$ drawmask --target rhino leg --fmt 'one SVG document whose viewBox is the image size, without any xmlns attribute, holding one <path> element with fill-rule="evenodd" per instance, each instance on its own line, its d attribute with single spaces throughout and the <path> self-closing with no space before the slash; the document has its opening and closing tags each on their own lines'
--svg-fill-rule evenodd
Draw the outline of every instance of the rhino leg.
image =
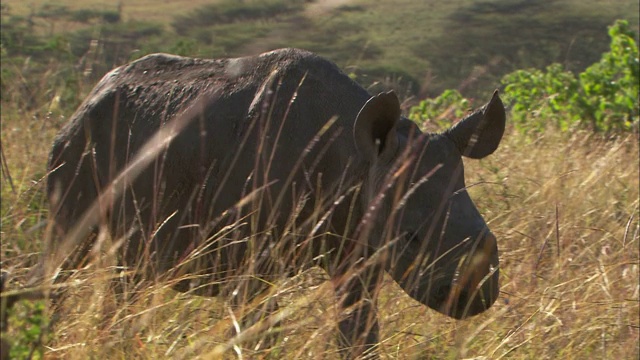
<svg viewBox="0 0 640 360">
<path fill-rule="evenodd" d="M 345 274 L 343 278 L 347 280 L 343 283 L 334 281 L 336 291 L 341 307 L 347 314 L 338 324 L 339 331 L 338 344 L 341 357 L 350 359 L 360 357 L 368 359 L 378 358 L 375 349 L 378 343 L 378 336 L 379 328 L 377 320 L 375 300 L 383 270 L 378 265 L 367 268 L 358 275 Z"/>
<path fill-rule="evenodd" d="M 241 322 L 245 329 L 265 320 L 270 316 L 276 313 L 279 309 L 278 304 L 275 298 L 269 297 L 264 303 L 257 306 L 242 317 Z M 277 343 L 279 334 L 268 331 L 273 327 L 277 327 L 281 324 L 279 322 L 271 326 L 266 327 L 263 333 L 253 340 L 251 340 L 247 343 L 246 347 L 254 351 L 259 351 L 273 348 Z"/>
<path fill-rule="evenodd" d="M 274 281 L 274 263 L 272 258 L 259 247 L 256 251 L 257 255 L 248 255 L 249 250 L 242 248 L 237 251 L 244 252 L 245 258 L 236 268 L 236 272 L 226 279 L 225 283 L 221 288 L 221 294 L 226 301 L 236 319 L 229 333 L 244 348 L 251 351 L 261 351 L 275 347 L 279 334 L 271 329 L 279 327 L 279 322 L 275 321 L 273 315 L 278 312 L 278 305 L 271 286 Z"/>
<path fill-rule="evenodd" d="M 278 337 L 278 333 L 273 333 L 269 330 L 279 326 L 279 322 L 271 323 L 270 316 L 276 313 L 279 308 L 275 297 L 269 295 L 268 292 L 269 287 L 261 279 L 253 279 L 251 280 L 233 281 L 225 287 L 228 293 L 227 298 L 231 309 L 234 313 L 239 315 L 233 327 L 229 332 L 231 336 L 239 336 L 244 339 L 240 340 L 242 347 L 251 351 L 260 351 L 272 348 L 277 343 Z M 236 286 L 228 286 L 232 284 Z"/>
</svg>

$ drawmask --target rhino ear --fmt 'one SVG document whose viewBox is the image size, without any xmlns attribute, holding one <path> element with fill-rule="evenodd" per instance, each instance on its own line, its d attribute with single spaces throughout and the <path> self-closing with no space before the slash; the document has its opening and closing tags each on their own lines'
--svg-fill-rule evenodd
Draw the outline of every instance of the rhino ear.
<svg viewBox="0 0 640 360">
<path fill-rule="evenodd" d="M 493 153 L 497 148 L 502 138 L 505 128 L 506 117 L 504 107 L 496 89 L 490 101 L 481 109 L 468 116 L 446 131 L 445 135 L 453 141 L 462 155 L 471 158 L 478 159 L 483 158 Z"/>
<path fill-rule="evenodd" d="M 385 93 L 381 93 L 369 99 L 362 108 L 357 116 L 353 132 L 354 139 L 358 152 L 370 161 L 390 160 L 395 153 L 398 145 L 396 126 L 401 114 L 399 101 L 393 90 Z"/>
</svg>

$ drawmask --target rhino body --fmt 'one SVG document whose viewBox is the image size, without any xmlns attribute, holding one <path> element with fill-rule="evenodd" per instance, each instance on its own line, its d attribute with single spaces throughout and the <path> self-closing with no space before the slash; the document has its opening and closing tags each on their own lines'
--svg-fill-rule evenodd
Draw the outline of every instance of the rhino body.
<svg viewBox="0 0 640 360">
<path fill-rule="evenodd" d="M 415 124 L 400 115 L 399 101 L 393 92 L 371 96 L 332 63 L 307 51 L 285 48 L 251 57 L 215 60 L 193 59 L 164 54 L 150 55 L 111 71 L 102 79 L 58 135 L 50 155 L 47 191 L 57 240 L 66 237 L 110 185 L 143 150 L 146 142 L 158 131 L 181 121 L 185 124 L 138 175 L 122 178 L 123 190 L 99 206 L 99 221 L 91 226 L 107 228 L 120 249 L 121 265 L 136 272 L 139 281 L 163 278 L 173 281 L 176 289 L 203 295 L 224 295 L 248 302 L 265 288 L 236 280 L 249 273 L 263 285 L 309 266 L 321 266 L 331 278 L 342 308 L 353 310 L 339 322 L 340 347 L 348 358 L 370 350 L 378 341 L 374 300 L 385 270 L 412 298 L 452 317 L 463 318 L 487 310 L 498 296 L 497 243 L 465 190 L 462 155 L 480 159 L 496 150 L 504 131 L 505 113 L 497 93 L 488 104 L 442 134 L 424 134 Z M 67 262 L 67 267 L 77 266 L 78 261 Z"/>
</svg>

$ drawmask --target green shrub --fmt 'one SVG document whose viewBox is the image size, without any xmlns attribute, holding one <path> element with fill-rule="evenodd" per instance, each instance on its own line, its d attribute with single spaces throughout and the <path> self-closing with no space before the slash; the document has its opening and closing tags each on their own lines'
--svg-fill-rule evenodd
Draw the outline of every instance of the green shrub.
<svg viewBox="0 0 640 360">
<path fill-rule="evenodd" d="M 533 69 L 515 71 L 504 76 L 501 81 L 505 87 L 503 96 L 511 108 L 510 118 L 516 129 L 524 133 L 542 131 L 550 125 L 561 131 L 566 131 L 575 126 L 589 128 L 594 131 L 606 133 L 637 130 L 640 116 L 638 93 L 640 84 L 640 64 L 638 56 L 638 48 L 634 33 L 626 21 L 619 20 L 609 27 L 610 50 L 603 54 L 600 61 L 590 66 L 577 76 L 557 63 L 550 65 L 543 70 Z M 450 125 L 452 119 L 461 117 L 471 104 L 455 90 L 447 90 L 435 99 L 426 99 L 411 110 L 410 118 L 420 123 L 431 123 L 440 128 Z"/>
<path fill-rule="evenodd" d="M 638 127 L 639 117 L 638 95 L 640 79 L 640 74 L 637 43 L 633 32 L 626 21 L 619 20 L 608 29 L 611 40 L 609 52 L 604 53 L 600 61 L 590 66 L 577 76 L 570 72 L 564 70 L 561 64 L 551 64 L 545 71 L 535 70 L 518 70 L 503 77 L 502 82 L 505 87 L 505 96 L 512 105 L 511 115 L 516 127 L 525 132 L 539 130 L 552 123 L 561 130 L 566 130 L 574 124 L 587 127 L 598 132 L 626 131 Z"/>
<path fill-rule="evenodd" d="M 411 109 L 409 117 L 412 120 L 420 124 L 431 125 L 440 130 L 447 128 L 457 119 L 461 118 L 467 111 L 470 107 L 470 101 L 466 99 L 456 90 L 446 90 L 438 97 L 431 99 L 426 99 L 422 101 L 416 106 Z"/>
<path fill-rule="evenodd" d="M 579 83 L 574 74 L 564 70 L 561 64 L 552 64 L 543 71 L 535 69 L 527 70 L 518 70 L 505 76 L 502 81 L 506 85 L 505 92 L 505 97 L 512 106 L 511 113 L 511 119 L 516 127 L 525 132 L 531 130 L 542 130 L 551 123 L 563 131 L 567 130 L 573 121 L 578 120 L 568 116 L 574 103 Z"/>
<path fill-rule="evenodd" d="M 606 131 L 615 130 L 627 130 L 638 126 L 639 116 L 638 96 L 640 83 L 640 66 L 637 43 L 633 32 L 626 21 L 618 21 L 608 30 L 611 38 L 610 51 L 604 54 L 599 62 L 592 65 L 580 74 L 581 96 L 577 98 L 583 121 L 590 121 L 594 129 Z"/>
<path fill-rule="evenodd" d="M 11 321 L 11 328 L 18 330 L 13 332 L 16 336 L 4 345 L 11 346 L 9 353 L 11 359 L 40 359 L 44 358 L 43 338 L 46 334 L 48 325 L 48 318 L 46 314 L 44 301 L 22 301 L 19 305 L 12 308 L 8 314 Z"/>
</svg>

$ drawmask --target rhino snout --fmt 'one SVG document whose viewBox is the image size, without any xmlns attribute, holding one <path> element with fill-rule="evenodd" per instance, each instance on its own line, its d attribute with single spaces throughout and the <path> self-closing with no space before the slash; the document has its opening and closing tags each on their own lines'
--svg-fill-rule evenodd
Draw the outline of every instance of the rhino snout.
<svg viewBox="0 0 640 360">
<path fill-rule="evenodd" d="M 435 301 L 439 303 L 437 310 L 456 319 L 461 319 L 481 313 L 488 309 L 497 299 L 499 291 L 499 277 L 497 249 L 497 242 L 495 237 L 489 230 L 485 231 L 474 252 L 460 259 L 453 280 L 449 283 L 440 285 L 436 290 Z"/>
</svg>

